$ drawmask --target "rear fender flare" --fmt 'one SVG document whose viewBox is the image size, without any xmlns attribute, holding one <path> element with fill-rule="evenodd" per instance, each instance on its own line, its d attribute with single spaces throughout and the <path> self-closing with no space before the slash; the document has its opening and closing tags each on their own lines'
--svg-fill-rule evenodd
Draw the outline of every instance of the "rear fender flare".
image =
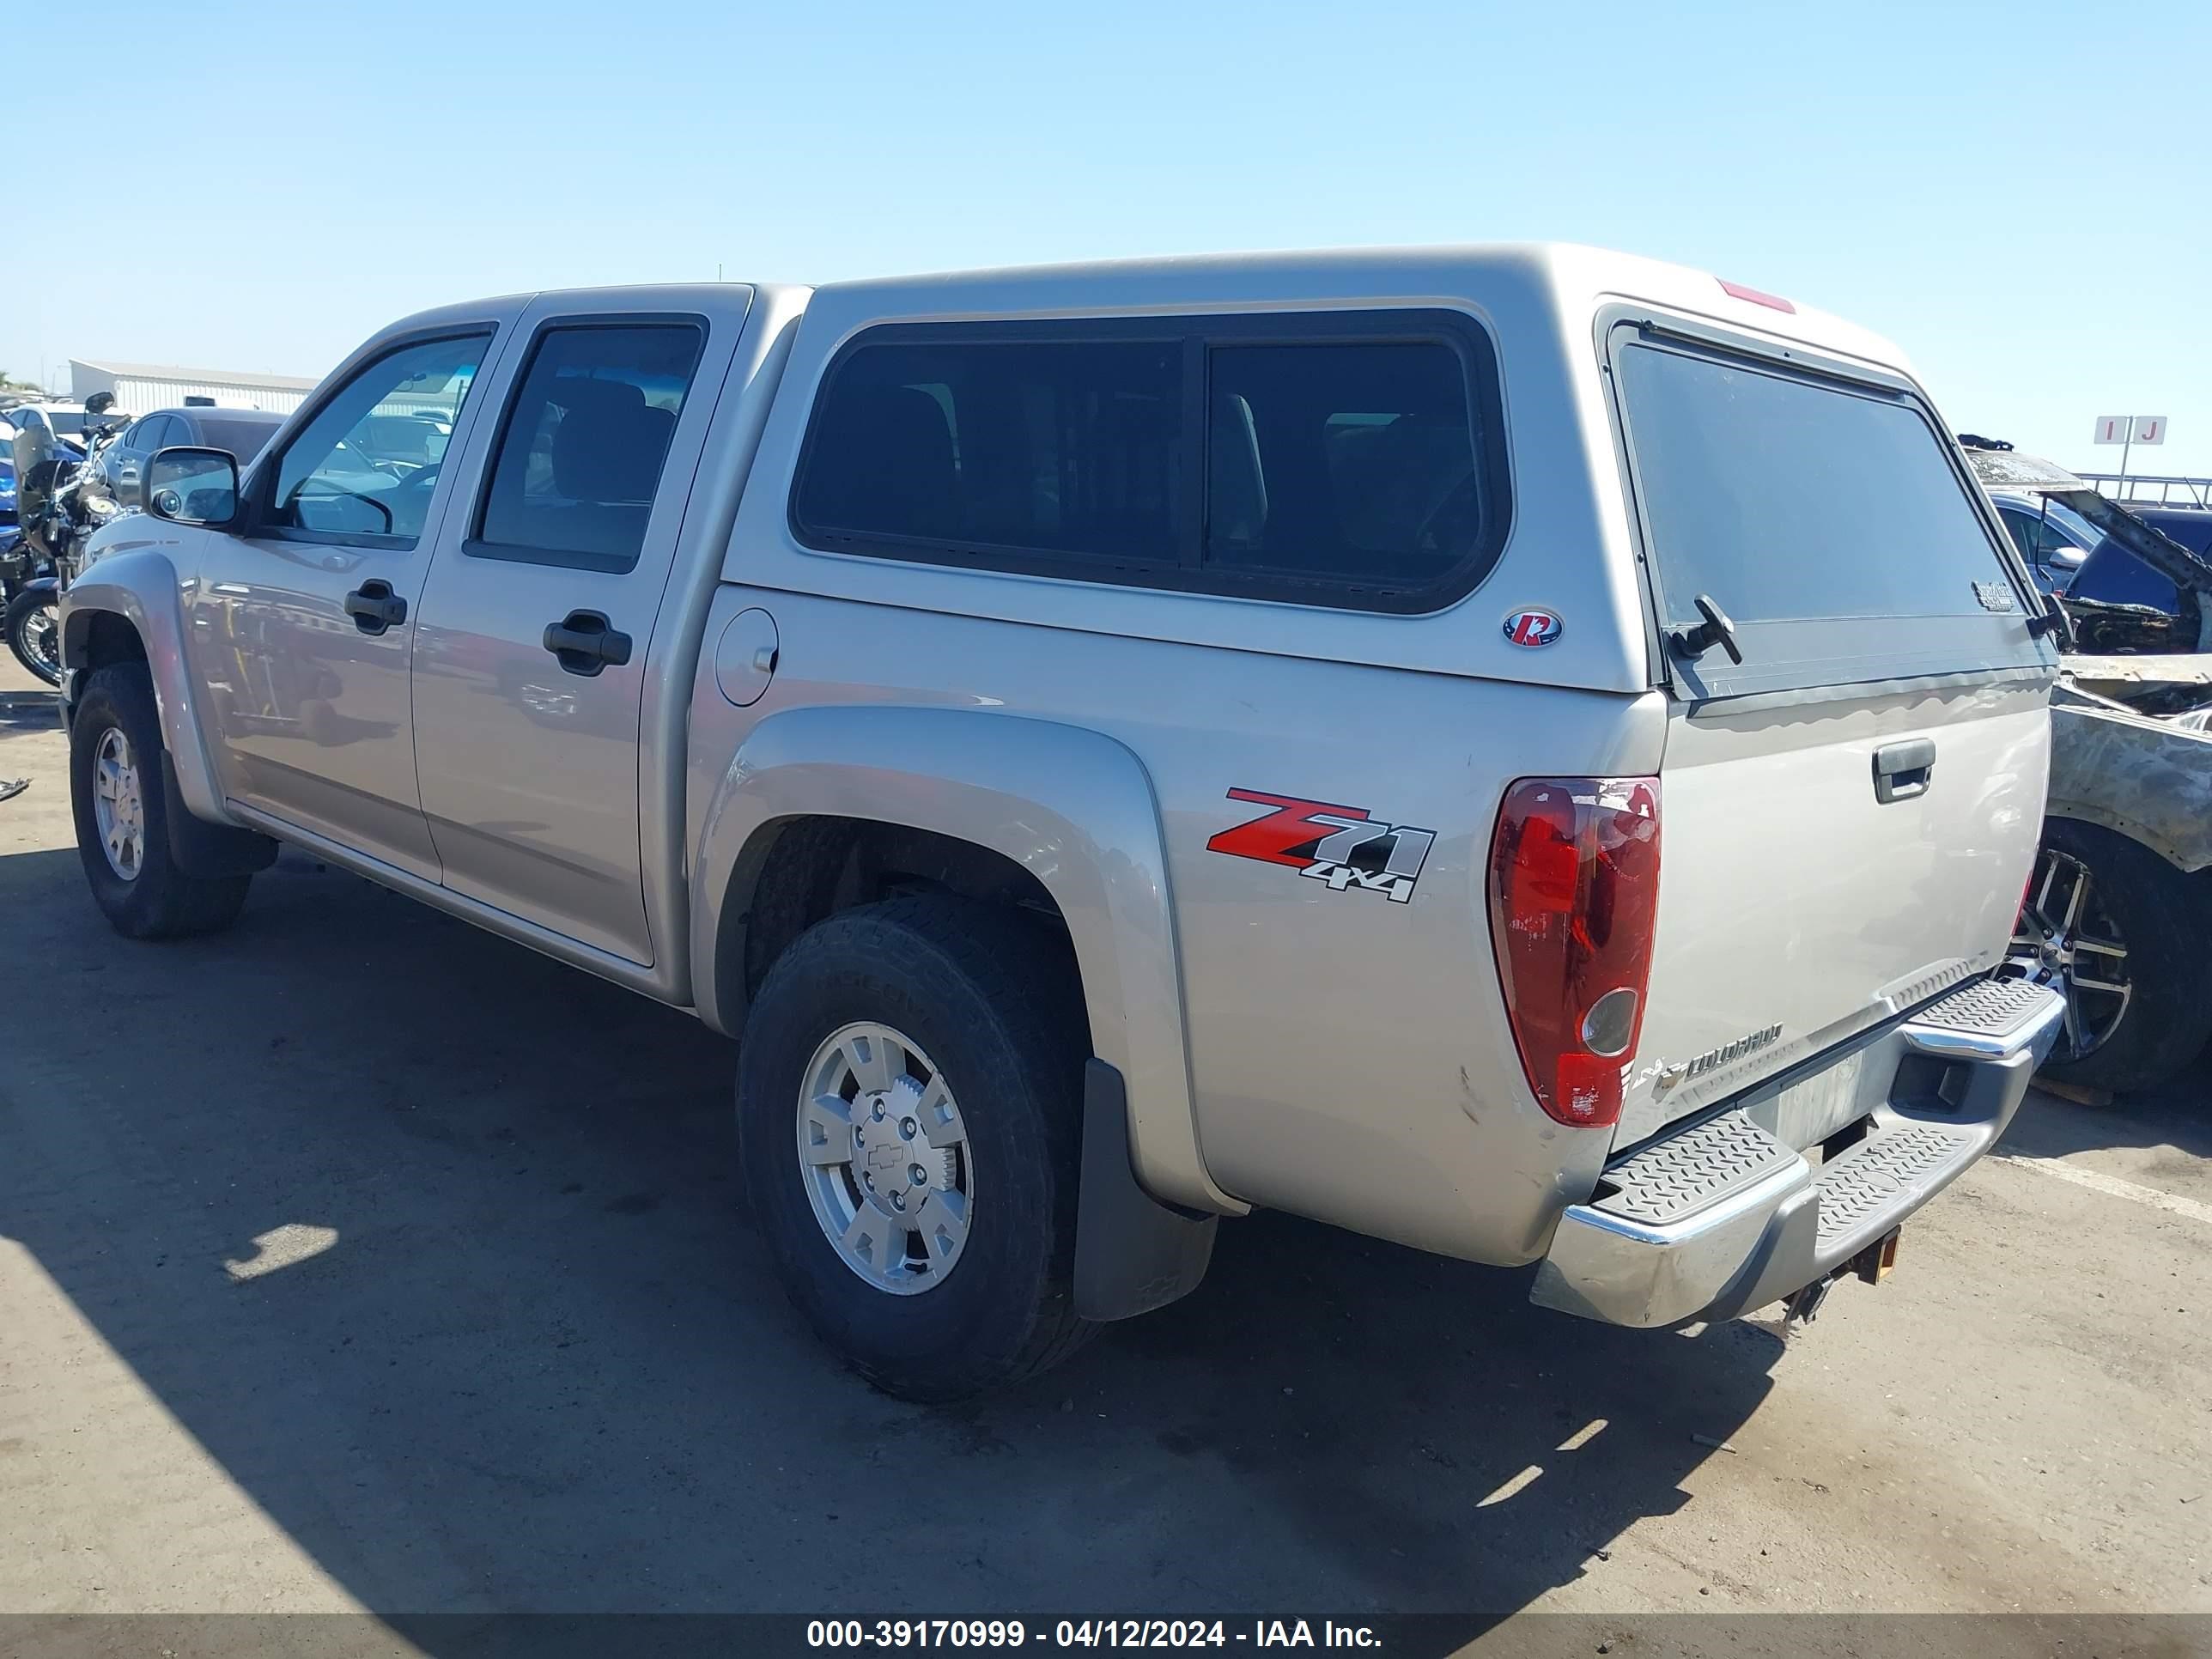
<svg viewBox="0 0 2212 1659">
<path fill-rule="evenodd" d="M 711 1028 L 734 1036 L 744 1020 L 743 988 L 717 983 L 726 905 L 750 905 L 750 884 L 780 823 L 810 815 L 848 817 L 931 831 L 999 852 L 1035 875 L 1057 904 L 1072 936 L 1090 1021 L 1092 1052 L 1118 1073 L 1127 1086 L 1131 1162 L 1147 1191 L 1162 1200 L 1215 1212 L 1243 1213 L 1247 1206 L 1218 1189 L 1205 1170 L 1194 1117 L 1172 905 L 1158 809 L 1149 776 L 1135 755 L 1112 738 L 1076 726 L 978 710 L 858 705 L 793 708 L 769 716 L 751 731 L 721 776 L 707 813 L 691 876 L 692 974 L 700 1015 Z"/>
</svg>

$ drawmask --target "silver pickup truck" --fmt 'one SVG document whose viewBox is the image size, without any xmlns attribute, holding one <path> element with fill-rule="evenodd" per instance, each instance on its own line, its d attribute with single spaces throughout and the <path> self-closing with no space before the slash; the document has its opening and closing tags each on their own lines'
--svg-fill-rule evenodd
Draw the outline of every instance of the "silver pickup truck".
<svg viewBox="0 0 2212 1659">
<path fill-rule="evenodd" d="M 125 934 L 167 938 L 226 927 L 283 842 L 672 1006 L 738 1039 L 736 1115 L 754 1225 L 792 1297 L 824 1340 L 882 1388 L 942 1400 L 1037 1370 L 1097 1325 L 1173 1301 L 1200 1279 L 1219 1220 L 1264 1205 L 1480 1263 L 1532 1264 L 1540 1304 L 1638 1328 L 1722 1318 L 1887 1267 L 1899 1224 L 1991 1145 L 2052 1036 L 2060 1000 L 2030 981 L 1996 980 L 2038 842 L 2055 658 L 2036 589 L 1898 352 L 1851 325 L 1708 275 L 1582 248 L 1540 247 L 1181 259 L 793 288 L 720 285 L 514 295 L 407 318 L 348 358 L 245 470 L 219 450 L 167 448 L 147 464 L 146 510 L 103 530 L 64 615 L 77 832 L 94 897 Z M 437 456 L 394 459 L 369 437 L 395 416 L 440 428 Z"/>
</svg>

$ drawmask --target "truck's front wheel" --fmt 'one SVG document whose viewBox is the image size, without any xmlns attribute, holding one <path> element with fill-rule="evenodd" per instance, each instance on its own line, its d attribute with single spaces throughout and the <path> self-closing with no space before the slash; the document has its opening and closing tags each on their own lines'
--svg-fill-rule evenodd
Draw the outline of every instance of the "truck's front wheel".
<svg viewBox="0 0 2212 1659">
<path fill-rule="evenodd" d="M 791 1300 L 823 1341 L 880 1389 L 910 1400 L 944 1401 L 1036 1373 L 1071 1352 L 1091 1328 L 1075 1316 L 1071 1291 L 1084 1036 L 1068 1020 L 1065 951 L 1021 914 L 951 898 L 918 896 L 854 908 L 817 924 L 776 961 L 750 1012 L 740 1051 L 738 1091 L 741 1155 L 756 1222 Z"/>
<path fill-rule="evenodd" d="M 143 663 L 126 662 L 103 667 L 89 676 L 71 727 L 70 778 L 76 832 L 83 868 L 94 900 L 118 933 L 141 939 L 179 938 L 222 930 L 234 921 L 248 892 L 249 875 L 197 878 L 179 868 L 171 857 L 161 769 L 164 750 L 150 675 Z"/>
</svg>

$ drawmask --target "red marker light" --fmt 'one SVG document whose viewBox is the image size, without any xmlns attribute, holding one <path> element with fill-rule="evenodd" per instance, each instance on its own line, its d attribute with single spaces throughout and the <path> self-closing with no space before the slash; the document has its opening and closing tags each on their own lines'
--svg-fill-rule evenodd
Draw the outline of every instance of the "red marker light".
<svg viewBox="0 0 2212 1659">
<path fill-rule="evenodd" d="M 1789 300 L 1723 279 L 1717 279 L 1724 291 L 1732 297 L 1792 314 L 1796 311 L 1794 304 Z"/>
</svg>

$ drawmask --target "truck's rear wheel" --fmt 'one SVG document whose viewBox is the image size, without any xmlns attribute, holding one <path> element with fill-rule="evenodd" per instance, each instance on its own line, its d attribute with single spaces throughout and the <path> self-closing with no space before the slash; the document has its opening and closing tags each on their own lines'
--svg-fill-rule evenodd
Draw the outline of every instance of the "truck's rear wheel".
<svg viewBox="0 0 2212 1659">
<path fill-rule="evenodd" d="M 775 964 L 751 1006 L 740 1048 L 738 1099 L 742 1160 L 756 1221 L 791 1300 L 823 1341 L 875 1385 L 908 1400 L 947 1401 L 1033 1374 L 1070 1353 L 1091 1328 L 1075 1316 L 1071 1289 L 1079 1141 L 1080 1078 L 1088 1045 L 1066 1017 L 1065 954 L 1029 917 L 993 907 L 929 896 L 842 911 L 810 929 Z"/>
<path fill-rule="evenodd" d="M 170 855 L 161 768 L 163 745 L 150 675 L 143 662 L 125 662 L 99 669 L 88 680 L 72 724 L 70 765 L 75 824 L 82 862 L 94 900 L 115 929 L 128 937 L 148 939 L 179 938 L 218 931 L 234 921 L 246 896 L 250 876 L 196 878 L 176 866 Z"/>
<path fill-rule="evenodd" d="M 2047 822 L 2014 951 L 2024 964 L 2051 973 L 2068 1000 L 2064 1026 L 2044 1073 L 2056 1080 L 2118 1091 L 2160 1084 L 2188 1063 L 2212 1035 L 2212 978 L 2206 970 L 2202 948 L 2212 916 L 2197 882 L 2148 848 L 2101 826 L 2056 817 Z"/>
</svg>

